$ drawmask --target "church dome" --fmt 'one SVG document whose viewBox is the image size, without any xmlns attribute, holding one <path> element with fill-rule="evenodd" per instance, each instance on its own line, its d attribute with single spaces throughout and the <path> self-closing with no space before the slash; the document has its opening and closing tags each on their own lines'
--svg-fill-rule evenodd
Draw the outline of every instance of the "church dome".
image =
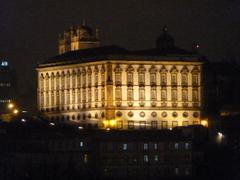
<svg viewBox="0 0 240 180">
<path fill-rule="evenodd" d="M 174 40 L 171 35 L 168 34 L 167 30 L 168 30 L 166 26 L 164 26 L 163 31 L 163 32 L 158 38 L 156 42 L 156 47 L 159 49 L 169 49 L 174 48 L 175 44 L 174 46 Z"/>
<path fill-rule="evenodd" d="M 83 23 L 80 27 L 79 25 L 78 31 L 79 29 L 79 34 L 81 39 L 85 39 L 91 37 L 92 35 L 92 30 L 89 26 L 88 27 L 84 21 Z"/>
</svg>

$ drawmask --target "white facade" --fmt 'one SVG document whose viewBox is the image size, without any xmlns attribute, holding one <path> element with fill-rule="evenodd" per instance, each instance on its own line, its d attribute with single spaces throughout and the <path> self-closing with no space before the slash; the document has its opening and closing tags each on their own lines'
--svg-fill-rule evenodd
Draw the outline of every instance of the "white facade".
<svg viewBox="0 0 240 180">
<path fill-rule="evenodd" d="M 61 122 L 66 121 L 80 123 L 78 124 L 89 126 L 107 127 L 121 129 L 133 129 L 172 128 L 176 126 L 185 126 L 193 124 L 200 124 L 202 109 L 203 90 L 201 80 L 202 62 L 195 59 L 186 61 L 182 60 L 156 60 L 150 61 L 149 59 L 145 61 L 136 59 L 128 60 L 105 60 L 82 63 L 76 63 L 69 65 L 54 65 L 48 66 L 46 65 L 38 67 L 38 108 L 50 121 Z"/>
</svg>

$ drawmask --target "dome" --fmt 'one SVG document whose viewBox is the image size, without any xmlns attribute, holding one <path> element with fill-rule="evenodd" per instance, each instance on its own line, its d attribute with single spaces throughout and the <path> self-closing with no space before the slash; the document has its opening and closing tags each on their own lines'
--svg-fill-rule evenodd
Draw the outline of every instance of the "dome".
<svg viewBox="0 0 240 180">
<path fill-rule="evenodd" d="M 79 32 L 81 38 L 90 38 L 88 37 L 92 36 L 92 29 L 86 25 L 84 24 L 82 25 L 78 28 Z"/>
<path fill-rule="evenodd" d="M 174 46 L 174 40 L 171 35 L 168 34 L 167 30 L 168 30 L 166 26 L 164 26 L 163 31 L 163 32 L 158 38 L 156 42 L 156 47 L 159 49 L 169 49 L 174 48 L 175 44 Z"/>
</svg>

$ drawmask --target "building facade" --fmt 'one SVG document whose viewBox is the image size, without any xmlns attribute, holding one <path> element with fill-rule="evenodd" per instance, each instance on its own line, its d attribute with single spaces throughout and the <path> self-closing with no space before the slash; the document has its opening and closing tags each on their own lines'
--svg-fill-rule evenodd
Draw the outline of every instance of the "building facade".
<svg viewBox="0 0 240 180">
<path fill-rule="evenodd" d="M 203 105 L 202 67 L 204 63 L 199 56 L 180 49 L 176 48 L 169 35 L 164 31 L 157 42 L 157 48 L 149 50 L 131 52 L 116 46 L 108 46 L 75 51 L 68 52 L 57 56 L 39 65 L 37 69 L 38 73 L 38 107 L 41 112 L 52 121 L 58 122 L 69 121 L 76 122 L 85 126 L 124 129 L 158 129 L 173 128 L 177 126 L 186 126 L 194 124 L 200 124 L 202 115 Z"/>
</svg>

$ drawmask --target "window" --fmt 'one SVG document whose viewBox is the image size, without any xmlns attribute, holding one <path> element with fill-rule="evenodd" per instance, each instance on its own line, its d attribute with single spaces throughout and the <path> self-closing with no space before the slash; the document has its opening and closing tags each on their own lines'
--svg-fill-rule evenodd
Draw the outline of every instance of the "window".
<svg viewBox="0 0 240 180">
<path fill-rule="evenodd" d="M 101 90 L 101 100 L 104 101 L 105 101 L 105 89 L 103 87 Z"/>
<path fill-rule="evenodd" d="M 92 76 L 90 71 L 88 74 L 88 86 L 91 86 Z"/>
<path fill-rule="evenodd" d="M 64 100 L 65 102 L 65 97 L 64 90 L 62 90 L 61 93 L 61 105 L 63 106 L 65 104 Z"/>
<path fill-rule="evenodd" d="M 187 89 L 183 89 L 182 92 L 182 101 L 186 102 L 187 100 L 188 102 L 188 90 Z"/>
<path fill-rule="evenodd" d="M 140 129 L 146 129 L 146 121 L 140 121 Z"/>
<path fill-rule="evenodd" d="M 162 121 L 161 124 L 162 129 L 167 129 L 168 127 L 167 121 Z"/>
<path fill-rule="evenodd" d="M 54 74 L 52 72 L 51 79 L 51 90 L 54 91 L 55 89 L 54 84 L 55 86 L 54 81 Z"/>
<path fill-rule="evenodd" d="M 46 79 L 45 84 L 46 91 L 49 91 L 49 75 L 47 74 L 45 78 Z"/>
<path fill-rule="evenodd" d="M 167 101 L 167 90 L 166 89 L 162 89 L 161 92 L 161 100 L 163 101 Z"/>
<path fill-rule="evenodd" d="M 81 86 L 81 80 L 80 71 L 78 71 L 77 76 L 77 88 L 80 88 Z"/>
<path fill-rule="evenodd" d="M 66 77 L 67 79 L 66 78 L 67 89 L 70 89 L 70 75 L 69 70 Z"/>
<path fill-rule="evenodd" d="M 82 89 L 82 100 L 84 104 L 86 101 L 86 89 Z"/>
<path fill-rule="evenodd" d="M 192 74 L 192 84 L 194 85 L 198 85 L 198 74 Z"/>
<path fill-rule="evenodd" d="M 128 129 L 134 129 L 134 121 L 128 121 Z"/>
<path fill-rule="evenodd" d="M 120 87 L 117 87 L 115 90 L 115 97 L 116 101 L 121 101 L 122 97 L 122 92 Z"/>
<path fill-rule="evenodd" d="M 105 72 L 102 72 L 101 75 L 101 80 L 103 86 L 105 83 Z"/>
<path fill-rule="evenodd" d="M 86 154 L 85 153 L 83 159 L 85 164 L 86 163 L 88 162 L 88 155 Z"/>
<path fill-rule="evenodd" d="M 186 73 L 182 73 L 182 85 L 184 86 L 185 84 L 185 87 L 188 83 L 188 74 Z"/>
<path fill-rule="evenodd" d="M 153 146 L 155 151 L 156 150 L 158 149 L 158 144 L 156 143 L 155 142 Z"/>
<path fill-rule="evenodd" d="M 43 107 L 44 105 L 44 93 L 42 91 L 40 94 L 40 107 Z"/>
<path fill-rule="evenodd" d="M 64 72 L 62 72 L 61 79 L 61 87 L 63 91 L 65 88 L 65 77 Z"/>
<path fill-rule="evenodd" d="M 132 101 L 133 99 L 133 88 L 128 88 L 127 91 L 127 97 L 128 101 Z"/>
<path fill-rule="evenodd" d="M 189 125 L 188 121 L 183 121 L 182 125 L 184 126 L 188 126 Z"/>
<path fill-rule="evenodd" d="M 179 149 L 179 143 L 174 143 L 174 149 L 177 150 Z"/>
<path fill-rule="evenodd" d="M 178 121 L 173 121 L 172 124 L 172 128 L 179 126 L 178 125 Z"/>
<path fill-rule="evenodd" d="M 75 90 L 72 90 L 72 104 L 75 104 Z"/>
<path fill-rule="evenodd" d="M 143 160 L 143 161 L 147 163 L 148 161 L 149 163 L 149 160 L 148 155 L 144 155 Z"/>
<path fill-rule="evenodd" d="M 127 75 L 127 83 L 128 85 L 132 85 L 133 83 L 133 73 L 132 72 L 128 72 Z"/>
<path fill-rule="evenodd" d="M 70 92 L 71 91 L 67 90 L 67 97 L 66 104 L 69 105 L 70 103 Z"/>
<path fill-rule="evenodd" d="M 51 95 L 51 106 L 54 106 L 54 92 L 52 90 Z"/>
<path fill-rule="evenodd" d="M 83 147 L 84 145 L 83 141 L 80 141 L 80 147 Z"/>
<path fill-rule="evenodd" d="M 75 89 L 76 87 L 76 75 L 74 71 L 73 70 L 72 77 L 72 88 Z"/>
<path fill-rule="evenodd" d="M 81 90 L 79 89 L 77 89 L 77 97 L 78 95 L 77 99 L 77 103 L 80 104 L 81 100 Z"/>
<path fill-rule="evenodd" d="M 148 144 L 146 143 L 143 144 L 143 149 L 146 150 L 148 150 Z"/>
<path fill-rule="evenodd" d="M 150 84 L 152 85 L 156 85 L 156 73 L 151 73 L 150 76 Z"/>
<path fill-rule="evenodd" d="M 167 77 L 166 73 L 161 73 L 161 85 L 166 85 L 167 83 Z"/>
<path fill-rule="evenodd" d="M 98 99 L 98 88 L 95 88 L 95 100 L 97 103 Z"/>
<path fill-rule="evenodd" d="M 115 75 L 115 82 L 116 84 L 120 84 L 121 82 L 121 73 L 120 72 L 116 72 Z"/>
<path fill-rule="evenodd" d="M 185 143 L 185 149 L 188 150 L 190 149 L 190 144 L 189 143 Z"/>
<path fill-rule="evenodd" d="M 117 121 L 117 129 L 122 129 L 123 127 L 123 121 Z"/>
<path fill-rule="evenodd" d="M 60 88 L 60 78 L 59 73 L 57 73 L 56 78 L 56 90 L 59 90 Z"/>
<path fill-rule="evenodd" d="M 177 89 L 172 89 L 172 101 L 177 101 Z"/>
<path fill-rule="evenodd" d="M 157 88 L 151 88 L 151 99 L 152 101 L 156 101 L 157 100 L 156 89 Z"/>
<path fill-rule="evenodd" d="M 156 161 L 160 160 L 158 159 L 158 155 L 154 155 L 154 161 L 158 162 Z"/>
<path fill-rule="evenodd" d="M 179 175 L 179 168 L 176 167 L 174 173 L 175 171 L 175 175 Z"/>
<path fill-rule="evenodd" d="M 82 76 L 82 86 L 85 87 L 86 87 L 86 76 L 85 72 Z"/>
<path fill-rule="evenodd" d="M 125 152 L 128 148 L 128 144 L 124 143 L 122 147 Z"/>
<path fill-rule="evenodd" d="M 140 74 L 139 72 L 139 84 L 141 85 L 145 83 L 145 74 L 141 72 Z"/>
<path fill-rule="evenodd" d="M 157 121 L 152 121 L 151 124 L 152 129 L 157 129 L 157 124 L 158 126 Z"/>
<path fill-rule="evenodd" d="M 195 89 L 194 88 L 193 92 L 192 96 L 193 95 L 192 99 L 194 102 L 198 101 L 198 91 L 199 90 Z"/>
<path fill-rule="evenodd" d="M 92 101 L 91 88 L 89 88 L 88 91 L 88 102 L 91 102 Z"/>
<path fill-rule="evenodd" d="M 95 72 L 95 86 L 99 85 L 98 84 L 98 72 Z"/>
<path fill-rule="evenodd" d="M 56 106 L 60 105 L 59 104 L 60 99 L 59 98 L 59 91 L 57 91 L 56 94 Z"/>
<path fill-rule="evenodd" d="M 139 99 L 140 101 L 144 101 L 145 99 L 145 89 L 144 88 L 140 88 L 139 91 Z"/>
<path fill-rule="evenodd" d="M 177 74 L 176 73 L 172 73 L 171 76 L 171 84 L 173 85 L 177 85 Z"/>
</svg>

